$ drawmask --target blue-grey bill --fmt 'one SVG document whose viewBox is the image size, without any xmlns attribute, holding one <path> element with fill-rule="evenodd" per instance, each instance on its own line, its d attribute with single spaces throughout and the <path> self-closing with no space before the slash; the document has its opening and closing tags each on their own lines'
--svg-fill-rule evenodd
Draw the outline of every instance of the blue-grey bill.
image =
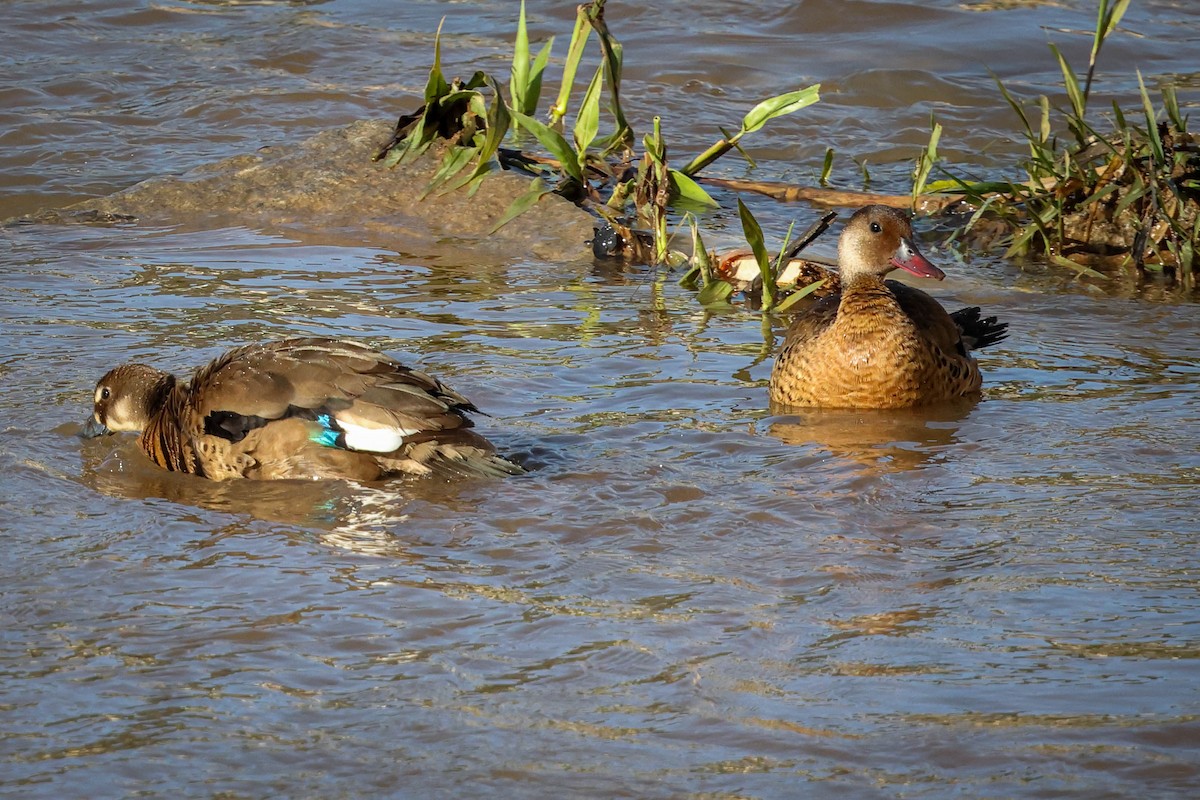
<svg viewBox="0 0 1200 800">
<path fill-rule="evenodd" d="M 94 416 L 90 416 L 84 423 L 79 435 L 83 438 L 88 439 L 110 434 L 113 433 L 107 427 L 97 422 Z"/>
</svg>

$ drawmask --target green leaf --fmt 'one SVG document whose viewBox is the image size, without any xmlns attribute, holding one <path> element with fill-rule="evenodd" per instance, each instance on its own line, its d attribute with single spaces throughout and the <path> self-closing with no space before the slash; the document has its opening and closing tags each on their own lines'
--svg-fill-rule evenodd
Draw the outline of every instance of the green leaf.
<svg viewBox="0 0 1200 800">
<path fill-rule="evenodd" d="M 486 110 L 486 132 L 482 143 L 478 148 L 478 162 L 474 171 L 449 185 L 447 191 L 458 190 L 469 183 L 468 196 L 474 195 L 484 179 L 492 170 L 493 159 L 509 129 L 511 117 L 502 96 L 500 86 L 492 77 L 488 76 L 485 80 L 493 93 L 493 102 Z"/>
<path fill-rule="evenodd" d="M 1056 45 L 1050 44 L 1049 46 L 1059 63 L 1064 79 L 1065 87 L 1076 119 L 1082 120 L 1086 112 L 1086 101 L 1074 72 Z"/>
<path fill-rule="evenodd" d="M 1051 261 L 1057 265 L 1068 268 L 1077 273 L 1078 276 L 1084 276 L 1102 279 L 1107 277 L 1102 273 L 1057 254 L 1051 254 Z"/>
<path fill-rule="evenodd" d="M 679 171 L 670 168 L 668 173 L 672 191 L 672 199 L 681 199 L 685 201 L 715 208 L 719 205 L 696 181 Z"/>
<path fill-rule="evenodd" d="M 827 186 L 832 167 L 834 155 L 834 148 L 828 147 L 826 151 L 823 165 L 819 180 L 820 186 Z"/>
<path fill-rule="evenodd" d="M 526 24 L 526 14 L 525 1 L 521 0 L 516 35 L 514 43 L 509 89 L 513 107 L 525 114 L 532 114 L 536 107 L 530 108 L 527 103 L 526 94 L 529 87 L 529 73 L 530 69 L 529 46 Z"/>
<path fill-rule="evenodd" d="M 1090 58 L 1091 63 L 1095 63 L 1103 43 L 1119 23 L 1128 8 L 1130 0 L 1119 0 L 1110 7 L 1109 0 L 1101 0 L 1098 12 L 1098 23 L 1094 33 L 1094 38 Z"/>
<path fill-rule="evenodd" d="M 1186 131 L 1186 124 L 1181 114 L 1176 92 L 1176 87 L 1172 84 L 1166 84 L 1162 89 L 1164 107 L 1167 113 L 1169 119 L 1176 130 L 1180 132 Z"/>
<path fill-rule="evenodd" d="M 429 74 L 424 94 L 425 102 L 430 105 L 436 98 L 444 96 L 449 90 L 449 86 L 441 70 L 440 36 L 445 16 L 439 23 L 435 36 L 434 61 Z"/>
<path fill-rule="evenodd" d="M 820 279 L 793 292 L 783 299 L 776 307 L 775 311 L 783 311 L 802 300 L 821 288 L 826 283 L 826 279 Z"/>
<path fill-rule="evenodd" d="M 1012 96 L 995 73 L 991 74 L 995 81 L 1002 96 L 1008 104 L 1014 111 L 1021 121 L 1028 141 L 1033 142 L 1037 138 L 1033 131 L 1032 127 L 1028 118 L 1021 106 Z"/>
<path fill-rule="evenodd" d="M 442 163 L 421 194 L 422 199 L 446 181 L 457 174 L 466 167 L 478 152 L 478 147 L 467 147 L 457 146 L 449 149 L 443 158 Z"/>
<path fill-rule="evenodd" d="M 920 195 L 927 191 L 926 187 L 929 175 L 938 159 L 937 148 L 942 130 L 942 126 L 931 117 L 932 128 L 929 141 L 919 157 L 914 170 L 912 193 L 912 201 L 914 208 Z"/>
<path fill-rule="evenodd" d="M 1164 150 L 1156 121 L 1156 114 L 1143 80 L 1140 70 L 1136 71 L 1146 119 L 1147 132 L 1152 149 L 1155 166 L 1162 167 L 1166 161 Z"/>
<path fill-rule="evenodd" d="M 693 269 L 697 269 L 705 285 L 712 283 L 713 279 L 713 273 L 711 260 L 702 238 L 697 220 L 693 215 L 687 214 L 686 216 L 691 229 L 692 239 L 692 257 Z"/>
<path fill-rule="evenodd" d="M 773 308 L 776 288 L 776 282 L 769 256 L 766 250 L 761 227 L 749 209 L 739 197 L 738 202 L 738 210 L 744 235 L 754 255 L 759 268 L 762 284 L 762 304 L 764 311 Z"/>
<path fill-rule="evenodd" d="M 573 132 L 573 136 L 579 157 L 582 162 L 587 149 L 594 141 L 599 127 L 599 112 L 602 83 L 603 67 L 598 67 L 581 102 Z"/>
<path fill-rule="evenodd" d="M 770 120 L 795 112 L 819 101 L 819 83 L 803 89 L 775 96 L 762 101 L 746 114 L 742 123 L 742 132 L 747 133 L 759 130 Z"/>
<path fill-rule="evenodd" d="M 582 167 L 574 149 L 559 132 L 534 118 L 513 110 L 512 115 L 521 126 L 535 137 L 560 163 L 564 172 L 582 184 L 584 183 Z"/>
<path fill-rule="evenodd" d="M 526 192 L 519 196 L 510 204 L 496 224 L 490 229 L 490 233 L 494 233 L 535 204 L 544 196 L 552 191 L 542 179 L 534 179 Z"/>
<path fill-rule="evenodd" d="M 562 82 L 558 96 L 549 113 L 551 125 L 558 125 L 567 113 L 567 106 L 573 87 L 575 76 L 583 54 L 586 43 L 592 29 L 587 17 L 585 5 L 580 5 L 577 10 L 576 20 L 563 69 Z"/>
<path fill-rule="evenodd" d="M 697 298 L 699 303 L 704 306 L 709 306 L 727 304 L 729 298 L 734 292 L 734 287 L 730 284 L 722 280 L 716 280 L 705 285 L 700 291 Z"/>
<path fill-rule="evenodd" d="M 525 108 L 519 109 L 531 116 L 535 113 L 540 100 L 545 72 L 555 38 L 551 37 L 543 46 L 534 60 L 524 100 Z"/>
</svg>

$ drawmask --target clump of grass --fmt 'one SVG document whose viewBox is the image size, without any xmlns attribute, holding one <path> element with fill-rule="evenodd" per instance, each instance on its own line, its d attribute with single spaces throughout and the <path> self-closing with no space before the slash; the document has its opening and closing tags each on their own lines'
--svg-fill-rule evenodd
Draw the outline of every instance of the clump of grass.
<svg viewBox="0 0 1200 800">
<path fill-rule="evenodd" d="M 1103 267 L 1131 267 L 1141 273 L 1159 270 L 1189 286 L 1195 285 L 1196 247 L 1200 234 L 1200 150 L 1180 111 L 1173 87 L 1165 86 L 1157 110 L 1139 72 L 1141 108 L 1128 117 L 1114 101 L 1111 120 L 1115 132 L 1101 134 L 1088 120 L 1089 100 L 1099 52 L 1129 6 L 1129 0 L 1101 0 L 1086 75 L 1083 82 L 1056 46 L 1050 45 L 1062 73 L 1070 108 L 1054 110 L 1045 96 L 1039 99 L 1040 116 L 1032 118 L 997 78 L 1001 94 L 1020 119 L 1031 156 L 1023 162 L 1026 181 L 981 181 L 952 176 L 947 180 L 926 184 L 941 129 L 936 126 L 914 177 L 914 202 L 921 191 L 959 192 L 977 208 L 968 228 L 985 219 L 999 224 L 1006 257 L 1039 255 L 1082 276 L 1104 278 Z M 1063 115 L 1070 138 L 1062 139 L 1054 131 L 1054 114 Z"/>
<path fill-rule="evenodd" d="M 547 41 L 535 55 L 531 55 L 523 1 L 518 19 L 507 100 L 497 79 L 478 71 L 467 81 L 447 81 L 441 69 L 440 28 L 422 108 L 401 117 L 391 140 L 375 157 L 389 165 L 403 163 L 427 151 L 437 141 L 446 145 L 439 170 L 425 191 L 474 190 L 496 168 L 520 168 L 535 176 L 528 191 L 514 201 L 497 222 L 497 228 L 511 221 L 550 191 L 567 197 L 619 227 L 625 242 L 635 250 L 634 258 L 654 264 L 672 263 L 683 258 L 670 250 L 670 215 L 680 209 L 718 205 L 693 177 L 730 150 L 742 151 L 740 141 L 769 122 L 819 101 L 817 84 L 760 101 L 744 116 L 737 131 L 726 132 L 710 147 L 676 170 L 656 117 L 652 132 L 643 138 L 641 158 L 634 151 L 635 134 L 620 106 L 620 88 L 624 51 L 604 21 L 605 0 L 592 0 L 579 6 L 557 96 L 542 120 L 537 113 L 554 40 Z M 574 109 L 574 121 L 567 132 L 576 83 L 593 32 L 600 45 L 600 60 Z M 541 153 L 503 146 L 519 132 L 535 139 Z M 603 119 L 611 120 L 611 130 L 601 137 Z"/>
</svg>

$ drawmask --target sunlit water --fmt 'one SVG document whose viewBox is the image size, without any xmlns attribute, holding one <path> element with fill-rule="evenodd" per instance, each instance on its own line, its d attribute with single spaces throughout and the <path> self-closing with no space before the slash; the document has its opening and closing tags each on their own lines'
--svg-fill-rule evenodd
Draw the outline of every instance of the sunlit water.
<svg viewBox="0 0 1200 800">
<path fill-rule="evenodd" d="M 1200 326 L 1193 303 L 1092 293 L 1055 275 L 926 246 L 951 277 L 929 288 L 949 306 L 979 303 L 1011 323 L 1011 338 L 981 355 L 988 396 L 978 405 L 924 412 L 769 414 L 765 386 L 777 337 L 748 312 L 707 315 L 687 292 L 644 271 L 531 260 L 480 269 L 469 257 L 418 257 L 255 231 L 19 226 L 0 237 L 0 488 L 5 551 L 0 586 L 0 789 L 10 797 L 1188 797 L 1200 792 L 1199 567 Z M 366 117 L 398 113 L 419 93 L 440 16 L 449 71 L 502 68 L 515 8 L 509 4 L 342 2 L 323 4 L 8 4 L 0 210 L 20 214 Z M 900 191 L 933 109 L 948 126 L 946 151 L 987 166 L 1019 150 L 986 66 L 1030 92 L 1050 91 L 1059 77 L 1044 40 L 1086 57 L 1092 11 L 1081 2 L 972 12 L 955 3 L 828 2 L 609 5 L 609 21 L 627 48 L 628 103 L 641 120 L 661 112 L 682 152 L 703 146 L 757 97 L 821 80 L 826 100 L 754 138 L 757 172 L 730 161 L 724 174 L 802 180 L 818 171 L 827 145 L 838 150 L 842 186 L 862 185 L 853 157 L 869 159 L 878 188 Z M 454 485 L 216 484 L 151 469 L 129 439 L 77 440 L 97 376 L 133 357 L 185 372 L 236 343 L 295 334 L 361 337 L 436 374 L 485 409 L 478 430 L 535 469 L 528 477 Z M 1141 3 L 1109 45 L 1117 95 L 1129 97 L 1132 66 L 1189 84 L 1200 17 L 1190 4 Z M 570 4 L 529 3 L 532 29 L 567 44 Z M 815 211 L 754 202 L 768 225 L 811 222 Z M 726 211 L 708 221 L 717 232 L 738 225 Z"/>
</svg>

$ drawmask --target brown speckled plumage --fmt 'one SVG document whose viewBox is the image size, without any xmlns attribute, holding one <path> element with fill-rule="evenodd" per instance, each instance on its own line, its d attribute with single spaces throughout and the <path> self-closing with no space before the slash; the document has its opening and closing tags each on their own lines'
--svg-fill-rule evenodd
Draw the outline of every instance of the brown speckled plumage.
<svg viewBox="0 0 1200 800">
<path fill-rule="evenodd" d="M 356 342 L 308 337 L 235 348 L 197 371 L 188 383 L 143 364 L 127 364 L 111 370 L 96 384 L 92 432 L 140 431 L 139 445 L 152 461 L 166 469 L 219 479 L 343 478 L 368 482 L 396 474 L 459 476 L 467 474 L 518 474 L 522 469 L 496 455 L 491 445 L 474 431 L 466 413 L 478 411 L 470 401 L 433 378 Z"/>
<path fill-rule="evenodd" d="M 944 275 L 921 255 L 913 242 L 910 220 L 896 209 L 870 205 L 852 215 L 839 240 L 840 292 L 821 299 L 795 320 L 788 331 L 771 376 L 769 392 L 772 403 L 782 407 L 896 408 L 917 406 L 979 395 L 982 377 L 970 350 L 1002 340 L 1008 324 L 980 316 L 978 308 L 966 308 L 949 315 L 935 299 L 915 288 L 883 277 L 897 266 L 921 276 L 940 279 Z"/>
</svg>

